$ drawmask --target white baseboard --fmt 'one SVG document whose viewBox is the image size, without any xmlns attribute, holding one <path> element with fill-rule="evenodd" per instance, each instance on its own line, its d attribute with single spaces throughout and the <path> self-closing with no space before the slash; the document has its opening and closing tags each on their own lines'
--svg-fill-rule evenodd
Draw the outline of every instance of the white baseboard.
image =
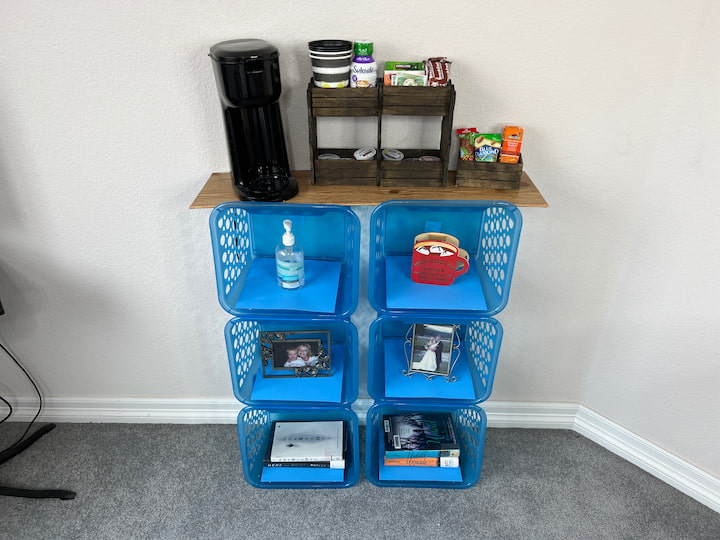
<svg viewBox="0 0 720 540">
<path fill-rule="evenodd" d="M 570 403 L 553 403 L 537 402 L 533 403 L 488 401 L 481 405 L 487 414 L 488 420 L 488 427 L 499 428 L 523 428 L 546 429 L 565 429 L 572 430 L 578 410 L 578 405 Z"/>
<path fill-rule="evenodd" d="M 720 479 L 706 472 L 677 456 L 652 443 L 601 415 L 583 406 L 579 406 L 573 430 L 637 466 L 715 511 L 720 513 Z"/>
<path fill-rule="evenodd" d="M 174 399 L 170 398 L 156 399 L 128 398 L 45 398 L 40 420 L 44 422 L 110 423 L 139 423 L 216 424 L 235 423 L 239 410 L 244 406 L 233 398 L 221 399 Z M 37 411 L 37 402 L 30 400 L 20 400 L 14 410 L 13 421 L 29 421 Z"/>
<path fill-rule="evenodd" d="M 573 429 L 578 408 L 578 404 L 562 403 L 532 403 L 488 401 L 481 404 L 481 408 L 486 412 L 488 420 L 488 427 L 499 428 L 527 428 L 550 429 Z M 353 410 L 359 415 L 362 424 L 364 422 L 365 414 L 374 401 L 370 399 L 358 399 L 353 405 Z"/>
<path fill-rule="evenodd" d="M 566 429 L 575 431 L 630 462 L 719 513 L 720 511 L 720 480 L 597 413 L 581 405 L 569 403 L 534 403 L 489 401 L 482 404 L 488 418 L 488 427 L 495 428 Z M 45 422 L 150 423 L 206 424 L 233 424 L 242 405 L 232 398 L 217 399 L 51 398 L 46 400 L 39 420 Z M 36 403 L 31 400 L 16 400 L 12 421 L 29 421 L 36 413 Z M 352 405 L 362 424 L 365 419 L 365 414 L 374 401 L 366 398 L 358 400 Z"/>
</svg>

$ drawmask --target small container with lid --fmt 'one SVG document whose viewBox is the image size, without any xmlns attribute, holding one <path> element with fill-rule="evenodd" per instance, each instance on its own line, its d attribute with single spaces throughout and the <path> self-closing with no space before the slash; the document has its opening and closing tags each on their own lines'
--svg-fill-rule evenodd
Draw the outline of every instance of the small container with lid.
<svg viewBox="0 0 720 540">
<path fill-rule="evenodd" d="M 376 153 L 376 149 L 371 147 L 364 147 L 360 148 L 354 152 L 354 156 L 356 160 L 371 160 L 375 159 Z"/>
<path fill-rule="evenodd" d="M 400 150 L 392 148 L 387 148 L 382 150 L 382 154 L 384 159 L 390 161 L 400 161 L 404 159 L 404 154 Z"/>
<path fill-rule="evenodd" d="M 353 47 L 352 42 L 344 40 L 329 40 L 315 40 L 308 43 L 308 49 L 313 71 L 313 81 L 315 86 L 326 88 L 343 88 L 350 85 L 350 71 L 353 54 Z"/>
</svg>

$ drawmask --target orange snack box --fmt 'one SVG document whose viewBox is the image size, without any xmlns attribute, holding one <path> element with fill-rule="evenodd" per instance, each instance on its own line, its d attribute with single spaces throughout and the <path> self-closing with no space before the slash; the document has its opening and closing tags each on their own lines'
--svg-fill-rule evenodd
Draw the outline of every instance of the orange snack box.
<svg viewBox="0 0 720 540">
<path fill-rule="evenodd" d="M 501 153 L 499 161 L 506 163 L 518 163 L 522 144 L 524 131 L 522 127 L 514 125 L 506 125 L 503 130 Z"/>
</svg>

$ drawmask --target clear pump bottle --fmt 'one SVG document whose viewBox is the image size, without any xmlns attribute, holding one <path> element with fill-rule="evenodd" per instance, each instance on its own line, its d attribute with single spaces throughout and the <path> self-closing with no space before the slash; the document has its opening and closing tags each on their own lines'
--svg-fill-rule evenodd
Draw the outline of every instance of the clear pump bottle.
<svg viewBox="0 0 720 540">
<path fill-rule="evenodd" d="M 305 281 L 304 274 L 304 253 L 301 246 L 295 242 L 295 238 L 292 229 L 292 221 L 287 219 L 282 222 L 286 232 L 282 236 L 282 242 L 277 245 L 275 252 L 277 276 L 278 285 L 282 288 L 287 289 L 297 289 L 303 286 Z"/>
</svg>

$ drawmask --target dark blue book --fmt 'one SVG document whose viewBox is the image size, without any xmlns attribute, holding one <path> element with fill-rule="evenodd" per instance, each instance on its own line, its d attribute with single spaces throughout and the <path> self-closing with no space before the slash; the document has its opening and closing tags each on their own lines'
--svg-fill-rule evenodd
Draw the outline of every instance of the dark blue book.
<svg viewBox="0 0 720 540">
<path fill-rule="evenodd" d="M 450 413 L 426 413 L 419 412 L 401 414 L 383 415 L 384 444 L 385 458 L 441 457 L 458 457 L 460 453 L 460 447 Z"/>
</svg>

